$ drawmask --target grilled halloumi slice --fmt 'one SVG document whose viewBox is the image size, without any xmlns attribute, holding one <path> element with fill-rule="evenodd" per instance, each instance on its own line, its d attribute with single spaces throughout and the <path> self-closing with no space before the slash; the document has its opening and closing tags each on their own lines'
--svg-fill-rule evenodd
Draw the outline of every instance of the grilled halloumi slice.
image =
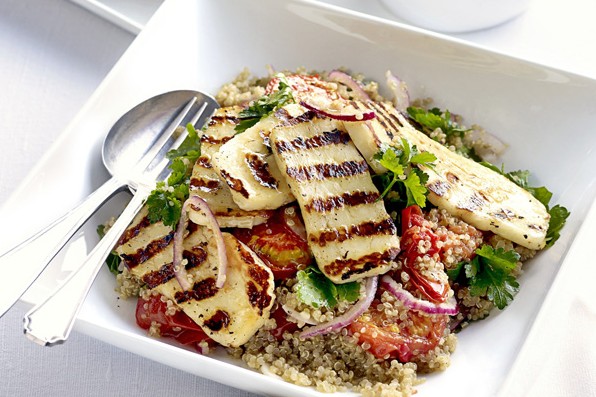
<svg viewBox="0 0 596 397">
<path fill-rule="evenodd" d="M 364 121 L 343 121 L 344 127 L 349 134 L 356 147 L 365 159 L 373 171 L 377 174 L 383 174 L 388 170 L 380 164 L 374 157 L 385 145 L 392 145 L 392 138 L 386 127 L 382 125 L 382 120 L 376 119 Z"/>
<path fill-rule="evenodd" d="M 271 115 L 224 144 L 213 157 L 213 163 L 219 174 L 226 182 L 229 187 L 234 201 L 241 209 L 249 211 L 262 210 L 273 210 L 295 200 L 293 196 L 273 158 L 265 142 L 271 130 L 278 122 L 276 115 Z"/>
<path fill-rule="evenodd" d="M 150 224 L 147 220 L 147 211 L 143 209 L 122 237 L 116 250 L 132 274 L 144 282 L 149 287 L 171 300 L 190 317 L 214 340 L 224 346 L 237 347 L 247 342 L 267 320 L 275 298 L 273 274 L 269 268 L 247 247 L 230 234 L 224 233 L 228 263 L 226 283 L 220 290 L 215 285 L 217 274 L 217 266 L 214 255 L 209 254 L 217 249 L 209 231 L 202 227 L 189 223 L 188 233 L 183 242 L 183 257 L 186 261 L 186 268 L 193 287 L 188 291 L 183 291 L 175 277 L 173 266 L 172 229 L 160 223 Z"/>
<path fill-rule="evenodd" d="M 445 210 L 481 230 L 490 231 L 529 249 L 542 249 L 545 245 L 546 233 L 548 229 L 550 217 L 544 205 L 528 192 L 501 175 L 478 163 L 454 152 L 415 129 L 391 104 L 370 102 L 366 104 L 376 112 L 376 122 L 381 123 L 393 137 L 395 144 L 400 145 L 401 138 L 405 138 L 420 151 L 427 151 L 438 157 L 433 168 L 422 168 L 429 176 L 426 186 L 429 191 L 428 199 L 433 204 Z"/>
<path fill-rule="evenodd" d="M 330 119 L 315 119 L 311 121 L 273 128 L 270 136 L 271 146 L 276 160 L 283 172 L 301 208 L 307 233 L 307 240 L 319 267 L 335 283 L 344 283 L 387 272 L 399 251 L 399 239 L 396 234 L 396 227 L 387 212 L 369 173 L 367 163 L 359 153 L 340 123 Z"/>
<path fill-rule="evenodd" d="M 229 187 L 213 167 L 212 160 L 213 155 L 218 152 L 221 146 L 232 139 L 236 133 L 234 129 L 238 121 L 237 117 L 242 107 L 235 106 L 233 107 L 219 108 L 212 117 L 201 136 L 201 155 L 194 166 L 190 182 L 190 188 L 191 194 L 195 194 L 205 200 L 216 217 L 220 227 L 235 227 L 250 228 L 266 221 L 271 214 L 266 211 L 247 211 L 240 209 L 233 199 Z M 189 215 L 191 220 L 195 219 L 195 214 L 191 211 Z"/>
</svg>

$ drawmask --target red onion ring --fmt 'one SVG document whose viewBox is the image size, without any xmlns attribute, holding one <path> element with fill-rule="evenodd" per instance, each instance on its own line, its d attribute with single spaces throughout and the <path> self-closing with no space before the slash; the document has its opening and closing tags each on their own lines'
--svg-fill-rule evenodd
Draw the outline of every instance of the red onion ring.
<svg viewBox="0 0 596 397">
<path fill-rule="evenodd" d="M 354 99 L 362 101 L 366 101 L 371 100 L 369 96 L 362 87 L 353 77 L 348 74 L 338 70 L 332 70 L 328 75 L 329 80 L 340 83 L 346 86 L 351 89 L 354 95 Z"/>
<path fill-rule="evenodd" d="M 394 279 L 387 275 L 384 275 L 381 279 L 381 285 L 385 288 L 407 307 L 409 309 L 423 312 L 427 314 L 435 315 L 439 314 L 454 315 L 458 314 L 459 312 L 455 298 L 451 297 L 448 301 L 438 304 L 425 300 L 414 297 L 410 292 L 402 288 Z"/>
<path fill-rule="evenodd" d="M 300 335 L 301 338 L 309 338 L 314 336 L 326 334 L 330 332 L 338 330 L 345 327 L 353 322 L 369 308 L 375 296 L 378 285 L 378 276 L 367 278 L 365 285 L 365 295 L 357 302 L 345 313 L 327 322 L 318 324 L 303 331 Z"/>
<path fill-rule="evenodd" d="M 173 265 L 176 278 L 182 289 L 186 291 L 192 287 L 188 281 L 186 269 L 182 264 L 183 256 L 183 241 L 184 233 L 188 224 L 188 215 L 189 207 L 201 212 L 205 221 L 202 225 L 208 227 L 213 232 L 215 241 L 217 246 L 217 253 L 218 273 L 216 283 L 216 288 L 222 288 L 226 280 L 227 266 L 227 257 L 225 243 L 217 220 L 205 201 L 196 195 L 191 195 L 184 203 L 182 207 L 181 217 L 174 235 L 173 244 Z"/>
<path fill-rule="evenodd" d="M 320 115 L 334 119 L 342 121 L 346 121 L 353 122 L 370 120 L 376 117 L 376 115 L 374 111 L 361 112 L 361 118 L 358 118 L 358 115 L 354 114 L 338 114 L 323 110 L 304 101 L 301 101 L 300 104 L 307 109 L 312 111 Z"/>
<path fill-rule="evenodd" d="M 391 71 L 387 71 L 386 76 L 387 84 L 394 96 L 393 101 L 395 108 L 403 113 L 407 113 L 407 109 L 410 105 L 410 98 L 408 89 L 406 83 L 394 75 L 393 75 Z"/>
</svg>

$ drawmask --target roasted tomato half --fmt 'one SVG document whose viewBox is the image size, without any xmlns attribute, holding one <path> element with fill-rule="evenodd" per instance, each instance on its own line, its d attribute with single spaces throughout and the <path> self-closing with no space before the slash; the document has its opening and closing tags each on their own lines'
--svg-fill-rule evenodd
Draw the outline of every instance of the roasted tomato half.
<svg viewBox="0 0 596 397">
<path fill-rule="evenodd" d="M 429 300 L 436 303 L 440 303 L 445 301 L 450 290 L 447 279 L 430 271 L 425 271 L 424 275 L 416 265 L 419 258 L 425 255 L 432 256 L 440 252 L 437 243 L 439 238 L 431 229 L 427 222 L 422 215 L 420 207 L 414 205 L 406 208 L 402 211 L 402 236 L 401 241 L 402 253 L 400 254 L 404 259 L 404 270 L 409 274 L 412 284 Z M 437 269 L 438 272 L 444 269 Z"/>
<path fill-rule="evenodd" d="M 376 357 L 380 359 L 396 359 L 404 363 L 411 361 L 414 355 L 422 355 L 436 347 L 444 333 L 449 317 L 445 315 L 425 315 L 409 309 L 407 320 L 401 323 L 389 321 L 384 312 L 378 310 L 379 301 L 374 301 L 369 310 L 358 319 L 349 325 L 348 330 L 353 334 L 357 334 L 359 343 L 371 346 L 368 350 Z"/>
<path fill-rule="evenodd" d="M 251 229 L 236 229 L 232 234 L 254 251 L 271 269 L 276 280 L 282 280 L 296 276 L 297 271 L 305 268 L 313 262 L 313 258 L 309 250 L 303 224 L 296 206 L 292 205 L 280 208 L 266 223 L 256 226 Z"/>
<path fill-rule="evenodd" d="M 159 324 L 161 337 L 171 337 L 183 344 L 193 346 L 200 352 L 203 350 L 197 345 L 205 340 L 212 348 L 216 344 L 191 318 L 182 311 L 178 311 L 173 315 L 167 314 L 167 303 L 161 300 L 161 295 L 153 295 L 147 300 L 139 297 L 137 302 L 136 313 L 136 320 L 138 325 L 144 329 L 149 329 L 153 322 Z"/>
</svg>

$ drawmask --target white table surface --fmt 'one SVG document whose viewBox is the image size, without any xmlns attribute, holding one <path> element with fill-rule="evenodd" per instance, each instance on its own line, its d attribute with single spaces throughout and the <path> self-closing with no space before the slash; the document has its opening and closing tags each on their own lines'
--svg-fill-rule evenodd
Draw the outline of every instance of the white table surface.
<svg viewBox="0 0 596 397">
<path fill-rule="evenodd" d="M 101 1 L 88 1 L 92 5 L 86 9 L 66 0 L 1 0 L 0 6 L 0 130 L 3 140 L 0 150 L 0 204 L 6 201 L 13 187 L 25 176 L 48 147 L 66 126 L 133 40 L 135 28 L 127 22 L 133 21 L 141 28 L 151 14 L 142 0 L 112 1 L 104 0 L 108 8 L 126 3 L 121 10 L 127 20 L 118 24 L 118 13 L 104 13 L 102 18 L 87 10 L 102 8 Z M 22 334 L 21 319 L 25 309 L 17 305 L 0 319 L 0 396 L 169 396 L 184 395 L 207 396 L 248 396 L 252 394 L 224 386 L 141 358 L 75 332 L 65 345 L 45 349 L 29 342 Z M 596 25 L 593 21 L 596 9 L 594 0 L 535 0 L 529 11 L 517 19 L 492 29 L 455 36 L 502 52 L 596 78 Z M 377 0 L 326 0 L 326 2 L 385 18 L 394 18 Z M 540 395 L 563 396 L 566 392 L 550 390 Z M 596 396 L 596 384 L 592 389 L 589 385 L 584 389 Z M 157 7 L 162 1 L 151 0 L 151 7 Z M 591 360 L 591 369 L 596 373 L 596 362 Z M 82 4 L 87 0 L 72 0 Z"/>
</svg>

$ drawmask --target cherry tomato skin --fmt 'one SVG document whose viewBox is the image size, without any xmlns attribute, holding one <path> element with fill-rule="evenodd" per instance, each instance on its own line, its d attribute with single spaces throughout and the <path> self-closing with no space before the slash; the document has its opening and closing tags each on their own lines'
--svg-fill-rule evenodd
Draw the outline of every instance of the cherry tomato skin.
<svg viewBox="0 0 596 397">
<path fill-rule="evenodd" d="M 279 341 L 283 340 L 283 334 L 287 332 L 292 333 L 299 329 L 298 324 L 289 320 L 286 313 L 281 306 L 278 305 L 276 309 L 271 312 L 271 316 L 276 322 L 277 326 L 269 332 Z"/>
<path fill-rule="evenodd" d="M 160 325 L 160 333 L 162 337 L 171 337 L 183 344 L 196 346 L 199 351 L 197 344 L 206 340 L 211 347 L 217 345 L 191 318 L 181 311 L 176 311 L 174 315 L 167 314 L 168 305 L 162 300 L 160 295 L 153 295 L 147 300 L 139 297 L 137 302 L 136 311 L 136 320 L 138 325 L 144 329 L 149 329 L 154 322 Z"/>
<path fill-rule="evenodd" d="M 397 323 L 388 323 L 384 314 L 375 309 L 380 301 L 374 301 L 368 314 L 361 317 L 348 326 L 348 330 L 353 334 L 357 333 L 360 345 L 366 343 L 369 347 L 368 351 L 380 359 L 397 359 L 403 363 L 411 361 L 415 354 L 424 354 L 433 349 L 437 346 L 445 330 L 448 320 L 447 315 L 425 316 L 412 310 L 408 310 L 408 321 L 413 325 L 400 327 Z"/>
<path fill-rule="evenodd" d="M 426 298 L 435 303 L 440 303 L 446 300 L 450 287 L 448 283 L 440 280 L 423 276 L 415 266 L 419 257 L 426 255 L 432 256 L 440 251 L 437 244 L 439 240 L 438 236 L 428 227 L 419 206 L 413 205 L 406 208 L 402 211 L 402 235 L 401 242 L 403 254 L 405 258 L 404 265 L 404 270 L 410 275 L 410 279 L 412 283 Z M 419 251 L 419 246 L 420 242 L 424 242 L 430 245 L 423 255 Z"/>
<path fill-rule="evenodd" d="M 282 207 L 266 223 L 256 226 L 251 229 L 236 229 L 232 234 L 254 251 L 272 270 L 275 280 L 283 280 L 295 277 L 297 272 L 313 263 L 313 259 L 305 239 L 299 234 L 301 220 L 296 216 L 289 217 L 285 212 L 288 207 Z M 290 226 L 288 222 L 294 222 Z"/>
</svg>

